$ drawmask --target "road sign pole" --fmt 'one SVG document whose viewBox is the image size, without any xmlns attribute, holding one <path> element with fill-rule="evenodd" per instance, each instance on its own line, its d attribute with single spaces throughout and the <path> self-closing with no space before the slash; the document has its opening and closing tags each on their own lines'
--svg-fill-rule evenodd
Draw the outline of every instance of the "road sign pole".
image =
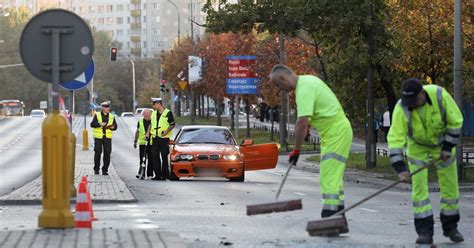
<svg viewBox="0 0 474 248">
<path fill-rule="evenodd" d="M 71 90 L 69 92 L 68 110 L 68 117 L 70 130 L 72 133 L 72 110 L 73 102 L 74 92 L 75 91 Z"/>
<path fill-rule="evenodd" d="M 45 30 L 45 33 L 51 33 L 51 47 L 52 51 L 51 64 L 51 69 L 53 108 L 53 114 L 49 116 L 44 120 L 42 128 L 42 134 L 43 153 L 48 155 L 43 157 L 42 173 L 43 179 L 43 209 L 38 218 L 38 226 L 45 228 L 69 228 L 74 226 L 74 219 L 70 208 L 71 172 L 73 164 L 71 162 L 71 137 L 65 119 L 59 115 L 59 101 L 60 65 L 60 28 L 50 28 L 50 30 Z"/>
<path fill-rule="evenodd" d="M 234 109 L 235 115 L 235 129 L 236 139 L 239 144 L 239 113 L 240 109 L 239 102 L 239 96 L 237 93 L 236 97 L 236 101 Z"/>
</svg>

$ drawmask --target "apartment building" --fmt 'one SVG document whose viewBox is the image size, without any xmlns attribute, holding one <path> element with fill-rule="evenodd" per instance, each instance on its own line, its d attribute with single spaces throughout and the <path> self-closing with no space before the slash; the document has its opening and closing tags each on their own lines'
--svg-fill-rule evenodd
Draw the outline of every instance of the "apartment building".
<svg viewBox="0 0 474 248">
<path fill-rule="evenodd" d="M 77 14 L 89 22 L 92 28 L 97 30 L 104 31 L 114 40 L 120 43 L 119 56 L 142 58 L 152 58 L 163 51 L 171 48 L 178 38 L 178 29 L 183 39 L 186 35 L 191 35 L 191 25 L 190 18 L 192 13 L 193 19 L 196 23 L 204 23 L 205 20 L 204 15 L 201 11 L 202 4 L 206 1 L 200 0 L 0 0 L 4 7 L 15 8 L 22 6 L 26 6 L 36 12 L 42 9 L 55 7 L 67 9 Z M 194 37 L 196 38 L 202 35 L 205 29 L 197 25 L 194 25 Z"/>
</svg>

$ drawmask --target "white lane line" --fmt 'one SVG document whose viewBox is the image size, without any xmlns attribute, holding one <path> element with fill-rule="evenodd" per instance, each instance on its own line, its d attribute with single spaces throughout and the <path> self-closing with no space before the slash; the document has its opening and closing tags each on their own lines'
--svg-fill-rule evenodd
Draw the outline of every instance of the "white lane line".
<svg viewBox="0 0 474 248">
<path fill-rule="evenodd" d="M 264 186 L 264 184 L 258 183 L 254 184 L 260 186 Z"/>
<path fill-rule="evenodd" d="M 359 208 L 359 209 L 374 213 L 380 212 L 379 211 L 366 208 Z"/>
<path fill-rule="evenodd" d="M 474 198 L 474 195 L 464 195 L 461 197 L 470 198 Z"/>
<path fill-rule="evenodd" d="M 137 224 L 133 225 L 134 228 L 141 229 L 157 229 L 158 227 L 157 225 L 153 224 Z"/>
<path fill-rule="evenodd" d="M 131 216 L 134 217 L 146 217 L 146 214 L 144 213 L 131 213 Z"/>
<path fill-rule="evenodd" d="M 153 222 L 149 219 L 136 219 L 133 221 L 145 224 L 150 224 Z"/>
<path fill-rule="evenodd" d="M 139 206 L 135 204 L 130 204 L 132 205 L 118 205 L 119 208 L 136 208 Z"/>
<path fill-rule="evenodd" d="M 298 192 L 294 192 L 294 194 L 302 196 L 307 195 L 304 193 Z"/>
</svg>

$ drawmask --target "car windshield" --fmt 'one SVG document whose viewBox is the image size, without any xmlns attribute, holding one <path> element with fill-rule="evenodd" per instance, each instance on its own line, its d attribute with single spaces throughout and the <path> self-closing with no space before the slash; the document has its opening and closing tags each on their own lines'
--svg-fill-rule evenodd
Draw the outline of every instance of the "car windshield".
<svg viewBox="0 0 474 248">
<path fill-rule="evenodd" d="M 226 129 L 208 128 L 192 128 L 190 129 L 183 129 L 180 134 L 176 143 L 179 144 L 224 144 L 235 145 L 235 142 L 230 131 Z"/>
</svg>

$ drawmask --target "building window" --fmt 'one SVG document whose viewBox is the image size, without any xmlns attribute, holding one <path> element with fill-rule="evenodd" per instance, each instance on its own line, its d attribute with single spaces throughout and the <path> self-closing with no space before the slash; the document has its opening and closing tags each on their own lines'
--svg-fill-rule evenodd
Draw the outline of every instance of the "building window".
<svg viewBox="0 0 474 248">
<path fill-rule="evenodd" d="M 99 5 L 98 8 L 98 13 L 103 13 L 105 8 L 104 5 Z"/>
<path fill-rule="evenodd" d="M 127 42 L 127 48 L 130 48 L 130 42 Z"/>
<path fill-rule="evenodd" d="M 143 4 L 143 9 L 146 10 L 146 3 Z"/>
<path fill-rule="evenodd" d="M 146 16 L 144 14 L 143 18 L 143 22 L 146 23 Z"/>
<path fill-rule="evenodd" d="M 95 11 L 95 7 L 93 6 L 89 6 L 89 13 L 94 13 Z"/>
<path fill-rule="evenodd" d="M 98 18 L 98 24 L 100 25 L 104 25 L 105 21 L 104 23 L 104 18 Z"/>
<path fill-rule="evenodd" d="M 117 36 L 123 36 L 124 33 L 123 30 L 119 29 L 121 30 L 117 30 Z"/>
<path fill-rule="evenodd" d="M 160 21 L 160 16 L 156 16 L 155 22 L 156 21 L 158 24 Z"/>
<path fill-rule="evenodd" d="M 143 35 L 146 35 L 146 29 L 143 29 Z"/>
<path fill-rule="evenodd" d="M 143 41 L 143 48 L 147 49 L 145 48 L 147 48 L 147 44 L 146 41 Z"/>
<path fill-rule="evenodd" d="M 130 17 L 127 17 L 127 24 L 130 24 Z"/>
<path fill-rule="evenodd" d="M 107 25 L 113 25 L 114 24 L 114 20 L 113 22 L 114 18 L 110 17 L 108 17 L 107 20 Z"/>
<path fill-rule="evenodd" d="M 107 12 L 113 12 L 113 5 L 107 5 Z"/>
<path fill-rule="evenodd" d="M 123 17 L 117 17 L 117 19 L 116 24 L 120 24 L 118 25 L 123 24 Z"/>
<path fill-rule="evenodd" d="M 123 11 L 123 6 L 124 5 L 121 4 L 117 5 L 117 11 Z"/>
<path fill-rule="evenodd" d="M 159 8 L 159 3 L 154 3 L 153 5 L 153 9 L 156 10 L 160 9 Z"/>
<path fill-rule="evenodd" d="M 108 30 L 107 32 L 108 36 L 112 38 L 114 34 L 114 31 L 112 30 Z"/>
<path fill-rule="evenodd" d="M 153 35 L 157 36 L 161 34 L 160 33 L 159 29 L 155 29 L 157 28 L 153 29 Z"/>
</svg>

